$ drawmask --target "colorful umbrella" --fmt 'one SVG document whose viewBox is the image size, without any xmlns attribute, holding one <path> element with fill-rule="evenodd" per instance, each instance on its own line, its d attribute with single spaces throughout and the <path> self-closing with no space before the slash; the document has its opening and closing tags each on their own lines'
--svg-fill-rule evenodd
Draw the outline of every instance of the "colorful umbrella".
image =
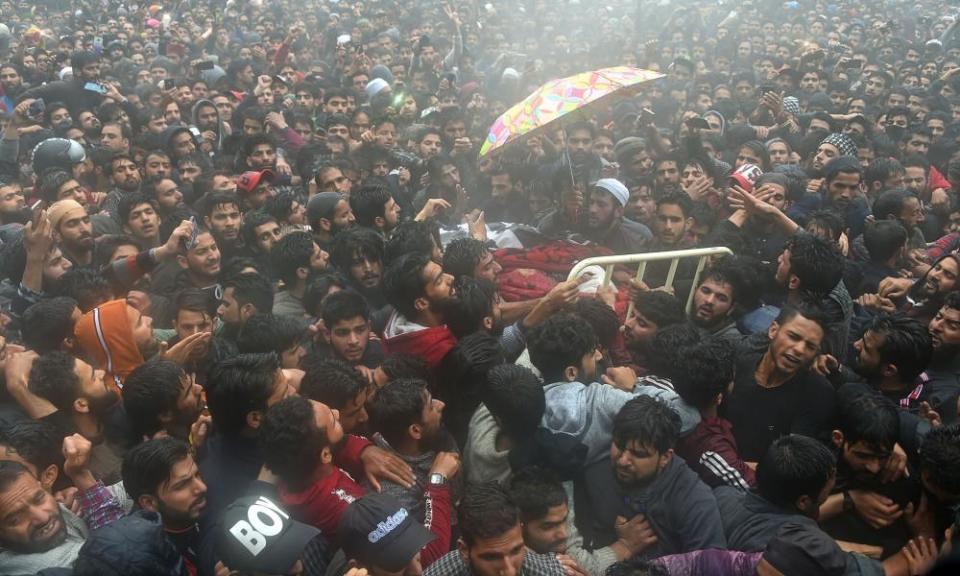
<svg viewBox="0 0 960 576">
<path fill-rule="evenodd" d="M 582 111 L 589 106 L 593 106 L 610 96 L 664 76 L 658 72 L 642 69 L 620 66 L 582 73 L 546 83 L 521 102 L 510 108 L 495 121 L 479 152 L 481 157 L 536 130 L 541 130 L 572 112 Z"/>
</svg>

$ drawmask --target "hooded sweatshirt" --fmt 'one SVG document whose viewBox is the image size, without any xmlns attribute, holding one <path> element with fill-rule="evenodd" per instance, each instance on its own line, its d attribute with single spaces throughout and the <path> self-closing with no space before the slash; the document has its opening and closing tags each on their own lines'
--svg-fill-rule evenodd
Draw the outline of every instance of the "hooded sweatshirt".
<svg viewBox="0 0 960 576">
<path fill-rule="evenodd" d="M 207 99 L 201 99 L 196 101 L 191 110 L 191 115 L 192 125 L 198 128 L 202 133 L 204 129 L 199 127 L 198 118 L 199 107 L 206 105 L 213 106 L 216 111 L 217 109 L 217 129 L 216 127 L 217 139 L 213 150 L 217 152 L 222 149 L 224 138 L 224 126 L 218 110 L 213 102 Z"/>
<path fill-rule="evenodd" d="M 76 324 L 74 334 L 85 356 L 93 362 L 94 366 L 105 370 L 107 380 L 113 383 L 117 392 L 122 389 L 125 378 L 138 366 L 143 363 L 144 359 L 134 339 L 127 315 L 127 304 L 125 300 L 115 300 L 106 303 L 84 314 Z"/>
<path fill-rule="evenodd" d="M 420 357 L 427 362 L 429 369 L 435 372 L 446 355 L 456 344 L 456 339 L 452 333 L 446 326 L 428 327 L 412 322 L 396 311 L 390 317 L 384 330 L 384 338 L 383 343 L 386 353 L 400 353 L 409 354 Z"/>
</svg>

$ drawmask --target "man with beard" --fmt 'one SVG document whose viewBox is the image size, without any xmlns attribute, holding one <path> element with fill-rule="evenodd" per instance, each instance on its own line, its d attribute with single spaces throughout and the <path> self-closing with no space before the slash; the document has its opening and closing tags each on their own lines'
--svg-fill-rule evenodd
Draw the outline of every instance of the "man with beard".
<svg viewBox="0 0 960 576">
<path fill-rule="evenodd" d="M 824 159 L 823 172 L 823 208 L 833 212 L 843 219 L 848 237 L 855 238 L 863 233 L 865 220 L 871 211 L 863 195 L 859 191 L 863 176 L 863 170 L 856 156 L 856 145 L 851 142 L 849 144 L 839 143 L 835 145 L 828 142 L 833 137 L 849 138 L 834 133 L 823 142 L 814 161 L 815 165 L 822 158 L 821 153 L 825 150 L 839 146 L 844 150 L 849 146 L 853 147 L 853 154 L 844 152 L 843 156 Z"/>
<path fill-rule="evenodd" d="M 731 247 L 737 254 L 754 257 L 762 261 L 773 261 L 781 251 L 786 241 L 798 228 L 797 224 L 786 215 L 790 203 L 787 198 L 788 178 L 782 173 L 766 173 L 758 177 L 753 185 L 753 190 L 749 192 L 737 186 L 731 192 L 731 200 L 737 203 L 737 210 L 726 220 L 720 222 L 710 234 L 708 244 Z"/>
<path fill-rule="evenodd" d="M 941 308 L 945 296 L 951 293 L 957 285 L 957 279 L 960 274 L 960 257 L 955 253 L 948 253 L 936 260 L 928 272 L 918 279 L 888 277 L 881 281 L 877 295 L 865 295 L 858 301 L 868 308 L 883 308 L 884 303 L 891 308 L 896 300 L 896 307 L 921 321 L 926 322 L 933 318 Z"/>
<path fill-rule="evenodd" d="M 758 351 L 747 345 L 738 354 L 733 391 L 726 396 L 721 411 L 723 416 L 730 421 L 741 457 L 748 462 L 756 462 L 778 436 L 792 433 L 813 436 L 828 428 L 834 409 L 834 389 L 825 379 L 808 368 L 820 352 L 825 333 L 825 319 L 823 311 L 814 305 L 801 302 L 784 308 L 766 333 L 770 344 Z"/>
<path fill-rule="evenodd" d="M 91 443 L 78 433 L 63 439 L 63 451 L 66 456 L 64 471 L 78 489 L 77 500 L 81 505 L 80 513 L 86 521 L 56 500 L 52 493 L 44 489 L 39 480 L 20 462 L 0 461 L 0 515 L 8 519 L 0 529 L 0 564 L 7 574 L 32 574 L 48 568 L 70 569 L 90 532 L 108 524 L 124 515 L 123 508 L 101 482 L 97 481 L 87 465 L 91 454 Z"/>
<path fill-rule="evenodd" d="M 946 422 L 952 422 L 957 414 L 957 397 L 960 392 L 960 292 L 951 292 L 945 299 L 943 306 L 929 324 L 929 330 L 933 345 L 933 356 L 926 373 L 928 378 L 927 385 L 930 391 L 928 402 L 933 409 L 943 416 Z"/>
<path fill-rule="evenodd" d="M 207 504 L 206 496 L 207 488 L 201 477 L 188 444 L 181 439 L 163 437 L 146 441 L 134 447 L 125 454 L 122 468 L 123 486 L 137 508 L 159 514 L 167 538 L 175 545 L 181 556 L 188 572 L 196 573 L 199 562 L 198 557 L 201 546 L 201 537 L 198 521 Z"/>
<path fill-rule="evenodd" d="M 724 338 L 738 338 L 741 334 L 736 325 L 736 314 L 746 308 L 750 308 L 755 297 L 750 284 L 745 277 L 745 266 L 737 262 L 732 258 L 724 258 L 708 268 L 701 277 L 701 281 L 693 295 L 693 304 L 689 314 L 689 320 L 704 337 L 713 336 Z"/>
<path fill-rule="evenodd" d="M 103 212 L 92 216 L 94 230 L 97 235 L 121 233 L 124 223 L 119 213 L 119 203 L 125 198 L 139 191 L 142 180 L 142 175 L 137 165 L 127 153 L 115 153 L 104 167 L 104 175 L 108 177 L 113 186 L 103 203 Z"/>
<path fill-rule="evenodd" d="M 322 303 L 321 316 L 323 323 L 323 329 L 326 339 L 330 345 L 330 355 L 349 364 L 368 377 L 372 377 L 372 373 L 381 363 L 384 357 L 383 348 L 378 338 L 371 338 L 371 315 L 368 305 L 361 295 L 349 290 L 342 290 L 325 297 Z M 342 417 L 345 411 L 334 403 L 333 407 L 341 411 Z"/>
<path fill-rule="evenodd" d="M 350 207 L 355 216 L 357 225 L 374 230 L 387 239 L 398 224 L 401 210 L 399 205 L 393 197 L 386 186 L 374 184 L 366 185 L 351 193 L 349 200 Z"/>
<path fill-rule="evenodd" d="M 412 253 L 404 255 L 393 261 L 387 266 L 384 277 L 384 289 L 387 301 L 393 306 L 394 312 L 390 315 L 383 333 L 385 350 L 389 353 L 404 353 L 422 357 L 427 363 L 431 370 L 436 370 L 447 353 L 454 347 L 456 339 L 447 327 L 445 318 L 455 295 L 453 288 L 453 277 L 427 255 Z"/>
<path fill-rule="evenodd" d="M 416 481 L 412 488 L 387 481 L 381 482 L 381 491 L 393 495 L 417 521 L 424 522 L 429 510 L 428 496 L 422 488 L 436 482 L 450 487 L 451 501 L 459 502 L 463 486 L 462 476 L 434 478 L 438 466 L 442 466 L 444 461 L 452 459 L 459 461 L 459 452 L 453 438 L 441 425 L 444 403 L 431 395 L 426 381 L 406 378 L 391 381 L 379 389 L 368 405 L 370 419 L 369 426 L 375 443 L 383 449 L 400 457 L 413 469 Z"/>
<path fill-rule="evenodd" d="M 334 237 L 340 232 L 353 226 L 356 220 L 349 203 L 348 197 L 338 192 L 320 192 L 309 199 L 307 206 L 307 221 L 313 232 L 314 239 L 321 248 L 330 251 Z"/>
<path fill-rule="evenodd" d="M 870 321 L 862 337 L 853 344 L 858 356 L 853 358 L 852 369 L 856 374 L 850 374 L 845 366 L 838 366 L 841 378 L 849 382 L 842 391 L 865 391 L 864 385 L 858 381 L 865 380 L 868 390 L 877 392 L 901 408 L 911 411 L 919 409 L 921 403 L 928 400 L 930 392 L 928 378 L 921 376 L 933 357 L 933 347 L 931 334 L 925 325 L 914 319 L 902 314 L 879 314 Z"/>
<path fill-rule="evenodd" d="M 259 274 L 245 273 L 236 275 L 226 280 L 223 285 L 223 293 L 217 310 L 217 314 L 224 326 L 223 336 L 231 340 L 235 340 L 243 326 L 249 318 L 257 314 L 267 314 L 273 309 L 274 297 L 273 288 L 269 280 Z"/>
<path fill-rule="evenodd" d="M 621 408 L 639 392 L 636 374 L 631 368 L 609 368 L 601 379 L 597 365 L 602 358 L 595 332 L 587 321 L 573 314 L 563 313 L 554 315 L 531 330 L 527 337 L 527 346 L 533 366 L 537 368 L 546 384 L 544 388 L 546 407 L 538 434 L 543 434 L 542 451 L 549 462 L 576 469 L 583 464 L 590 464 L 601 460 L 608 452 L 613 418 Z"/>
<path fill-rule="evenodd" d="M 225 125 L 221 120 L 216 104 L 209 100 L 201 99 L 194 104 L 191 112 L 193 123 L 200 133 L 201 143 L 201 149 L 208 154 L 220 153 L 224 139 L 230 134 L 225 132 Z"/>
<path fill-rule="evenodd" d="M 647 559 L 694 550 L 727 548 L 721 517 L 713 493 L 685 463 L 682 458 L 675 457 L 674 448 L 680 429 L 680 417 L 667 405 L 651 397 L 642 396 L 625 403 L 612 420 L 612 442 L 608 445 L 609 461 L 601 461 L 587 471 L 586 484 L 590 500 L 591 524 L 598 533 L 592 545 L 601 546 L 616 541 L 615 526 L 625 518 L 638 520 L 650 535 L 643 539 L 641 548 L 633 559 Z"/>
<path fill-rule="evenodd" d="M 347 277 L 355 290 L 363 296 L 370 308 L 377 315 L 387 304 L 383 291 L 383 273 L 384 239 L 373 231 L 365 228 L 355 227 L 339 234 L 334 240 L 330 257 L 331 262 Z"/>
<path fill-rule="evenodd" d="M 185 254 L 181 253 L 177 255 L 177 261 L 181 269 L 175 279 L 173 290 L 169 296 L 175 299 L 176 294 L 185 288 L 198 288 L 216 294 L 220 287 L 218 282 L 221 269 L 221 254 L 218 244 L 210 231 L 200 228 L 197 232 L 195 245 L 188 247 Z"/>
<path fill-rule="evenodd" d="M 224 258 L 228 260 L 237 254 L 243 245 L 240 235 L 242 220 L 241 201 L 236 195 L 224 193 L 212 193 L 205 196 L 202 203 L 204 226 L 208 229 L 215 239 L 218 247 Z"/>
<path fill-rule="evenodd" d="M 47 212 L 55 238 L 64 256 L 75 266 L 86 266 L 92 264 L 94 241 L 90 217 L 83 206 L 72 200 L 61 200 L 51 205 Z"/>
<path fill-rule="evenodd" d="M 603 178 L 592 185 L 589 192 L 588 214 L 586 222 L 586 235 L 592 240 L 610 249 L 617 254 L 629 254 L 642 252 L 653 235 L 646 226 L 624 218 L 624 209 L 629 200 L 629 190 L 618 180 L 611 178 Z"/>
<path fill-rule="evenodd" d="M 897 409 L 890 401 L 875 394 L 844 394 L 838 404 L 837 425 L 831 437 L 837 456 L 836 482 L 829 497 L 820 506 L 818 521 L 824 531 L 837 540 L 882 547 L 884 559 L 900 550 L 915 533 L 927 512 L 926 506 L 920 506 L 919 487 L 913 477 L 906 476 L 887 482 L 882 476 L 891 457 L 900 432 L 900 420 Z"/>
<path fill-rule="evenodd" d="M 123 404 L 131 425 L 138 438 L 154 438 L 158 433 L 183 440 L 189 440 L 191 427 L 200 415 L 202 403 L 201 398 L 202 387 L 195 382 L 193 375 L 186 373 L 179 364 L 171 360 L 156 360 L 142 364 L 133 370 L 126 380 L 122 393 Z"/>
<path fill-rule="evenodd" d="M 293 232 L 280 239 L 271 250 L 271 255 L 274 265 L 274 270 L 284 285 L 284 289 L 275 294 L 272 313 L 276 315 L 285 315 L 301 318 L 307 316 L 303 301 L 309 276 L 314 272 L 318 272 L 327 269 L 328 253 L 320 248 L 308 232 Z"/>
<path fill-rule="evenodd" d="M 79 353 L 86 358 L 93 360 L 96 366 L 106 371 L 105 378 L 117 397 L 126 378 L 137 366 L 156 355 L 160 348 L 160 343 L 154 337 L 152 328 L 153 320 L 123 300 L 114 300 L 100 305 L 86 313 L 77 321 L 74 331 Z"/>
</svg>

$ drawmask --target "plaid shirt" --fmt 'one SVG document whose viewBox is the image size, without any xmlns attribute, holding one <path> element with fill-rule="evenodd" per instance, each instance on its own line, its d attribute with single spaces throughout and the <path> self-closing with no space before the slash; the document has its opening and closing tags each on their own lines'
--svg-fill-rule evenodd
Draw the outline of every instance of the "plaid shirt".
<svg viewBox="0 0 960 576">
<path fill-rule="evenodd" d="M 554 554 L 538 554 L 527 548 L 524 561 L 518 576 L 564 576 L 564 570 Z M 465 564 L 459 551 L 455 550 L 444 555 L 431 565 L 423 572 L 423 576 L 471 576 L 471 570 L 469 566 Z"/>
<path fill-rule="evenodd" d="M 80 516 L 85 522 L 90 530 L 93 531 L 109 524 L 125 515 L 123 508 L 117 500 L 99 479 L 95 485 L 87 490 L 79 492 L 77 496 L 81 507 Z"/>
</svg>

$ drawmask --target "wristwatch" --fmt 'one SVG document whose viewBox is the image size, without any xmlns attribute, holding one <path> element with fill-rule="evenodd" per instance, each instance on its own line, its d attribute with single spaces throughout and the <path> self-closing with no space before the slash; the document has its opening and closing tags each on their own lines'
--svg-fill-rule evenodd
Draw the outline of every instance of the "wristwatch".
<svg viewBox="0 0 960 576">
<path fill-rule="evenodd" d="M 429 476 L 429 484 L 437 486 L 443 486 L 447 484 L 447 478 L 443 474 L 439 473 L 431 473 Z"/>
<path fill-rule="evenodd" d="M 843 491 L 843 499 L 842 510 L 845 512 L 852 512 L 855 508 L 853 500 L 848 491 Z"/>
</svg>

